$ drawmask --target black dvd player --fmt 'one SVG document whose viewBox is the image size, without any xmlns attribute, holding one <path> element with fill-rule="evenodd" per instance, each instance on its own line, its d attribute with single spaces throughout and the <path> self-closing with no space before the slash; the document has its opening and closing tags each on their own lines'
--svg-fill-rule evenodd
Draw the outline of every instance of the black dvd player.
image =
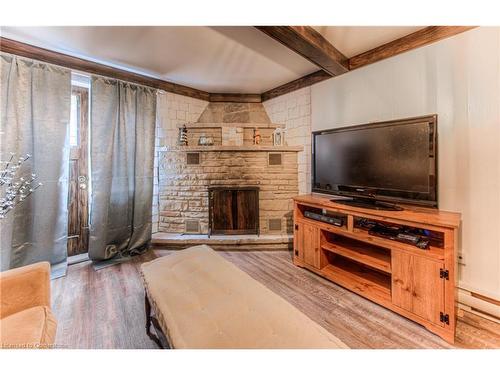
<svg viewBox="0 0 500 375">
<path fill-rule="evenodd" d="M 367 219 L 362 219 L 357 222 L 358 226 L 362 228 L 367 229 L 369 234 L 413 245 L 424 250 L 429 248 L 430 240 L 423 230 L 396 225 L 383 224 L 378 222 Z"/>
<path fill-rule="evenodd" d="M 311 219 L 323 222 L 336 226 L 340 227 L 344 225 L 344 219 L 341 217 L 337 217 L 319 214 L 311 211 L 304 211 L 304 216 Z"/>
</svg>

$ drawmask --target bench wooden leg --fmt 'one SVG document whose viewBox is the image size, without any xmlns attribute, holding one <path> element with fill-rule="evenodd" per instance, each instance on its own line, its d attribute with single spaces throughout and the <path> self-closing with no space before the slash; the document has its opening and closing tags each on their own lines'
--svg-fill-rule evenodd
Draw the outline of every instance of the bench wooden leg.
<svg viewBox="0 0 500 375">
<path fill-rule="evenodd" d="M 151 332 L 151 323 L 155 327 L 155 331 L 156 330 L 160 329 L 159 324 L 156 319 L 151 314 L 151 305 L 146 292 L 145 293 L 145 302 L 146 324 L 146 332 L 149 338 L 155 342 L 161 349 L 165 348 L 162 343 L 158 336 Z"/>
</svg>

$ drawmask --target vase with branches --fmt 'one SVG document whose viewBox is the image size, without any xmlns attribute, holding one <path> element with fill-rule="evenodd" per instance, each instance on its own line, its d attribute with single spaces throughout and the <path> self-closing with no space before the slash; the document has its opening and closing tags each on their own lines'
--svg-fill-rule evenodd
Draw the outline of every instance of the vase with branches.
<svg viewBox="0 0 500 375">
<path fill-rule="evenodd" d="M 36 183 L 35 181 L 37 177 L 35 173 L 28 176 L 18 176 L 22 166 L 32 155 L 27 154 L 18 158 L 11 152 L 9 161 L 0 161 L 0 219 L 4 219 L 8 213 L 10 211 L 17 205 L 24 201 L 28 197 L 43 184 L 41 183 Z"/>
</svg>

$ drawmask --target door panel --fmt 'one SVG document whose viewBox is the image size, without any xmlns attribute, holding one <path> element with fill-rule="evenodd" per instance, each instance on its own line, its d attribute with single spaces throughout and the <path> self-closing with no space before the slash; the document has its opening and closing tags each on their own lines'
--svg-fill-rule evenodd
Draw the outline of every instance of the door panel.
<svg viewBox="0 0 500 375">
<path fill-rule="evenodd" d="M 304 224 L 303 248 L 304 250 L 304 262 L 307 264 L 316 268 L 319 268 L 319 258 L 318 254 L 319 252 L 319 248 L 318 229 L 312 225 Z"/>
<path fill-rule="evenodd" d="M 441 262 L 417 256 L 413 256 L 397 250 L 392 250 L 392 302 L 396 305 L 417 315 L 433 323 L 443 326 L 443 324 L 440 320 L 440 312 L 444 312 L 444 280 L 440 278 L 440 269 L 444 267 Z"/>
<path fill-rule="evenodd" d="M 88 89 L 80 87 L 73 87 L 72 92 L 72 116 L 70 128 L 70 150 L 69 173 L 68 220 L 68 255 L 71 256 L 84 253 L 88 251 L 88 145 Z"/>
<path fill-rule="evenodd" d="M 303 262 L 304 260 L 303 242 L 304 234 L 304 224 L 300 223 L 295 223 L 295 231 L 293 241 L 294 239 L 294 259 L 299 260 L 297 261 Z"/>
<path fill-rule="evenodd" d="M 321 267 L 321 260 L 322 254 L 320 248 L 319 229 L 313 225 L 301 223 L 298 222 L 294 236 L 294 248 L 299 254 L 295 253 L 294 256 L 308 265 L 320 269 Z"/>
<path fill-rule="evenodd" d="M 408 311 L 412 311 L 413 301 L 412 288 L 413 278 L 411 274 L 412 264 L 412 256 L 392 249 L 391 255 L 392 275 L 392 302 L 396 305 Z"/>
<path fill-rule="evenodd" d="M 258 217 L 259 213 L 258 209 L 259 205 L 258 198 L 258 194 L 257 190 L 239 190 L 236 192 L 237 216 L 237 229 L 242 230 L 257 230 Z"/>
<path fill-rule="evenodd" d="M 231 231 L 234 227 L 233 212 L 232 208 L 233 204 L 233 192 L 230 190 L 216 190 L 211 193 L 213 198 L 212 209 L 212 228 L 214 233 L 220 232 Z"/>
</svg>

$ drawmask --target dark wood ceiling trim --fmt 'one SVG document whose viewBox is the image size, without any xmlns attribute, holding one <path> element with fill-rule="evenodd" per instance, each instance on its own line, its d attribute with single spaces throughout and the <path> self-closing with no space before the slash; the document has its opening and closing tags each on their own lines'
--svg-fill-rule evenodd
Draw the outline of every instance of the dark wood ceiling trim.
<svg viewBox="0 0 500 375">
<path fill-rule="evenodd" d="M 333 77 L 330 74 L 322 70 L 319 70 L 295 80 L 282 85 L 275 88 L 262 93 L 261 97 L 263 102 L 268 100 L 288 93 L 314 84 Z"/>
<path fill-rule="evenodd" d="M 402 53 L 436 42 L 474 28 L 476 26 L 430 26 L 370 50 L 357 55 L 349 59 L 349 69 L 353 70 Z"/>
<path fill-rule="evenodd" d="M 209 102 L 226 102 L 247 103 L 261 103 L 261 94 L 249 94 L 227 93 L 211 93 L 209 96 Z"/>
<path fill-rule="evenodd" d="M 258 29 L 318 66 L 325 71 L 334 76 L 348 72 L 348 59 L 318 32 L 309 26 L 254 26 Z"/>
<path fill-rule="evenodd" d="M 135 73 L 79 58 L 23 43 L 13 40 L 1 37 L 0 40 L 0 51 L 17 55 L 65 67 L 70 69 L 117 79 L 164 90 L 164 91 L 208 101 L 210 94 L 204 91 L 162 80 Z"/>
</svg>

